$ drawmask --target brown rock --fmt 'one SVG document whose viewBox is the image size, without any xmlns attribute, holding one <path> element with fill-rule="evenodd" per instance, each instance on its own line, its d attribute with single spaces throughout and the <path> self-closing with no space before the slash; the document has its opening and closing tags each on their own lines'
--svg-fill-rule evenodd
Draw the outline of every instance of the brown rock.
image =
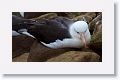
<svg viewBox="0 0 120 80">
<path fill-rule="evenodd" d="M 28 59 L 28 62 L 41 62 L 45 61 L 50 58 L 57 56 L 67 51 L 74 50 L 76 49 L 67 49 L 69 48 L 63 49 L 53 49 L 46 47 L 41 44 L 37 42 L 33 42 L 35 43 L 32 45 Z"/>
<path fill-rule="evenodd" d="M 93 30 L 93 35 L 97 33 L 97 32 L 101 32 L 102 30 L 102 20 L 98 21 L 97 21 L 95 25 L 94 32 Z"/>
<path fill-rule="evenodd" d="M 75 17 L 74 13 L 72 12 L 54 12 L 59 16 L 71 18 Z"/>
<path fill-rule="evenodd" d="M 58 16 L 57 15 L 56 13 L 48 13 L 46 14 L 45 14 L 35 18 L 31 18 L 34 19 L 38 19 L 36 20 L 43 19 L 50 19 Z"/>
<path fill-rule="evenodd" d="M 89 27 L 91 34 L 93 33 L 95 26 L 97 22 L 98 21 L 102 20 L 102 14 L 99 15 L 95 18 L 89 23 Z"/>
<path fill-rule="evenodd" d="M 57 12 L 59 13 L 55 12 L 59 15 L 57 16 L 67 17 L 71 19 L 77 16 L 79 16 L 85 14 L 87 12 Z"/>
<path fill-rule="evenodd" d="M 102 12 L 97 12 L 96 14 L 97 16 L 102 14 Z"/>
<path fill-rule="evenodd" d="M 72 17 L 72 15 L 73 17 L 72 12 L 25 12 L 24 14 L 25 18 L 32 19 L 30 18 L 35 18 L 45 14 L 54 13 L 58 15 L 59 16 L 68 17 Z"/>
<path fill-rule="evenodd" d="M 89 23 L 92 19 L 93 18 L 87 15 L 80 15 L 82 16 L 78 16 L 72 19 L 72 20 L 76 21 L 85 21 Z M 84 20 L 84 19 L 85 19 L 86 20 Z"/>
<path fill-rule="evenodd" d="M 29 53 L 25 53 L 21 55 L 12 59 L 13 62 L 27 62 L 27 60 Z"/>
<path fill-rule="evenodd" d="M 30 53 L 28 57 L 28 60 L 26 61 L 31 62 L 42 62 L 55 60 L 52 62 L 62 61 L 69 62 L 70 61 L 74 62 L 79 61 L 85 61 L 83 62 L 92 61 L 90 62 L 94 61 L 92 62 L 99 61 L 99 56 L 95 53 L 90 51 L 88 52 L 82 51 L 78 51 L 78 49 L 67 49 L 69 48 L 63 49 L 53 49 L 46 47 L 41 44 L 37 42 L 34 42 L 31 48 Z M 68 51 L 71 51 L 70 54 L 69 53 Z M 70 56 L 69 58 L 68 56 L 69 54 Z M 70 59 L 73 58 L 73 60 Z M 77 56 L 79 57 L 74 57 Z M 59 57 L 60 55 L 60 59 Z"/>
<path fill-rule="evenodd" d="M 28 19 L 33 18 L 46 14 L 48 12 L 24 12 L 24 17 Z"/>
<path fill-rule="evenodd" d="M 12 58 L 16 57 L 22 54 L 30 51 L 30 48 L 32 44 L 34 41 L 34 39 L 25 35 L 22 35 L 18 36 L 12 37 Z"/>
<path fill-rule="evenodd" d="M 96 32 L 94 35 L 93 34 L 89 45 L 90 49 L 91 49 L 101 56 L 102 58 L 102 32 Z"/>
<path fill-rule="evenodd" d="M 79 11 L 80 15 L 84 15 L 88 12 L 80 12 Z"/>
<path fill-rule="evenodd" d="M 85 13 L 86 16 L 90 16 L 92 19 L 96 17 L 96 13 L 94 12 L 89 12 Z"/>
<path fill-rule="evenodd" d="M 77 51 L 69 51 L 56 57 L 54 57 L 50 59 L 46 60 L 49 62 L 99 62 L 100 60 L 99 61 L 100 57 L 100 56 L 93 52 L 89 52 Z"/>
</svg>

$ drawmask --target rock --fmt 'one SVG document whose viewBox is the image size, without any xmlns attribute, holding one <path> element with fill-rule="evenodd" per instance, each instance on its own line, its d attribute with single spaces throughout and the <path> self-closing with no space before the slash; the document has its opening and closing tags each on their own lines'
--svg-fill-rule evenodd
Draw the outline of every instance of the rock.
<svg viewBox="0 0 120 80">
<path fill-rule="evenodd" d="M 53 12 L 55 13 L 59 16 L 61 17 L 65 17 L 70 18 L 70 19 L 80 15 L 84 13 L 85 12 L 81 13 L 83 12 Z"/>
<path fill-rule="evenodd" d="M 25 53 L 21 55 L 12 59 L 13 62 L 27 62 L 27 60 L 29 53 Z"/>
<path fill-rule="evenodd" d="M 76 15 L 72 12 L 66 12 L 67 16 L 65 16 L 71 19 L 75 17 Z"/>
<path fill-rule="evenodd" d="M 41 16 L 42 15 L 47 14 L 47 12 L 24 12 L 24 17 L 28 19 L 29 19 Z"/>
<path fill-rule="evenodd" d="M 97 53 L 102 57 L 102 20 L 98 20 L 100 21 L 96 21 L 95 27 L 93 33 L 90 44 L 90 48 Z"/>
<path fill-rule="evenodd" d="M 22 35 L 18 36 L 12 37 L 12 58 L 14 58 L 21 55 L 22 54 L 30 51 L 30 48 L 32 44 L 34 41 L 34 39 L 28 36 L 24 35 Z"/>
<path fill-rule="evenodd" d="M 66 17 L 71 19 L 75 17 L 82 15 L 80 14 L 84 14 L 85 13 L 78 12 L 61 12 L 61 16 L 60 13 L 57 13 L 59 17 L 60 16 Z"/>
<path fill-rule="evenodd" d="M 54 12 L 59 16 L 71 18 L 73 18 L 75 15 L 74 16 L 72 12 Z"/>
<path fill-rule="evenodd" d="M 25 18 L 31 19 L 32 18 L 36 18 L 43 15 L 51 13 L 54 13 L 58 15 L 58 16 L 69 17 L 71 13 L 72 12 L 25 12 L 24 14 Z"/>
<path fill-rule="evenodd" d="M 97 53 L 101 56 L 102 56 L 102 32 L 96 32 L 96 34 L 92 35 L 92 37 L 89 45 L 90 49 L 91 49 Z"/>
<path fill-rule="evenodd" d="M 102 15 L 102 12 L 97 12 L 96 15 L 99 16 L 97 15 Z"/>
<path fill-rule="evenodd" d="M 80 13 L 79 17 L 80 15 L 84 15 L 88 12 L 78 12 Z"/>
<path fill-rule="evenodd" d="M 97 22 L 98 21 L 102 20 L 102 14 L 99 15 L 95 18 L 89 23 L 89 28 L 92 35 L 94 30 L 94 29 Z"/>
<path fill-rule="evenodd" d="M 47 61 L 47 59 L 57 56 L 67 51 L 74 50 L 76 49 L 67 49 L 69 48 L 63 49 L 53 49 L 46 47 L 40 43 L 36 42 L 34 42 L 31 48 L 30 53 L 28 58 L 28 62 L 40 62 Z"/>
<path fill-rule="evenodd" d="M 31 18 L 36 20 L 43 19 L 51 19 L 58 16 L 57 15 L 56 13 L 49 13 L 45 14 L 35 18 Z"/>
<path fill-rule="evenodd" d="M 47 62 L 99 62 L 100 60 L 99 61 L 100 57 L 100 56 L 93 52 L 89 52 L 77 51 L 69 51 L 65 53 L 60 55 L 47 60 Z"/>
<path fill-rule="evenodd" d="M 102 62 L 102 13 L 99 13 L 99 14 L 96 18 L 91 21 L 89 25 L 90 25 L 90 31 L 93 31 L 90 33 L 93 33 L 89 46 L 90 48 L 91 49 L 95 52 L 100 55 L 101 59 Z"/>
<path fill-rule="evenodd" d="M 29 54 L 28 59 L 27 61 L 30 62 L 40 62 L 51 61 L 55 62 L 59 61 L 63 61 L 67 62 L 72 61 L 72 62 L 77 61 L 81 61 L 85 62 L 89 61 L 93 62 L 92 61 L 96 62 L 94 61 L 99 61 L 99 57 L 100 58 L 96 53 L 90 51 L 88 52 L 82 51 L 78 51 L 78 49 L 67 49 L 69 48 L 63 49 L 53 49 L 46 47 L 40 43 L 36 42 L 34 42 L 32 46 Z M 76 56 L 79 56 L 75 58 L 74 57 Z M 70 59 L 72 59 L 73 57 L 73 60 Z M 68 52 L 69 51 L 71 52 Z"/>
<path fill-rule="evenodd" d="M 94 32 L 93 30 L 93 35 L 97 33 L 98 32 L 102 31 L 102 20 L 98 21 L 97 21 L 95 25 Z"/>
<path fill-rule="evenodd" d="M 80 15 L 82 16 L 78 16 L 72 19 L 72 20 L 76 21 L 85 21 L 89 23 L 92 19 L 92 17 L 85 15 Z M 85 19 L 86 20 L 84 20 L 84 19 Z"/>
<path fill-rule="evenodd" d="M 85 13 L 86 16 L 90 16 L 93 20 L 96 16 L 96 13 L 94 12 L 89 12 Z"/>
</svg>

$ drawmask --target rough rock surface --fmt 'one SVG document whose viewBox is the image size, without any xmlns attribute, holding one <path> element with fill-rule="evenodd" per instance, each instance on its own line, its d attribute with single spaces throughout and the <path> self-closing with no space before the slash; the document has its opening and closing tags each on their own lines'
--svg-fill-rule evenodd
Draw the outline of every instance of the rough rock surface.
<svg viewBox="0 0 120 80">
<path fill-rule="evenodd" d="M 95 27 L 97 22 L 98 21 L 102 20 L 102 14 L 99 15 L 90 22 L 89 25 L 90 32 L 93 33 Z"/>
<path fill-rule="evenodd" d="M 87 12 L 89 13 L 85 13 L 85 15 L 92 17 L 93 20 L 96 16 L 96 12 Z"/>
<path fill-rule="evenodd" d="M 30 53 L 28 59 L 29 62 L 40 62 L 45 61 L 50 58 L 57 56 L 63 53 L 71 50 L 76 50 L 74 49 L 67 49 L 69 48 L 63 49 L 53 49 L 46 47 L 40 43 L 36 42 L 34 42 L 30 50 Z"/>
<path fill-rule="evenodd" d="M 34 18 L 45 14 L 48 12 L 24 12 L 24 17 L 28 19 Z"/>
<path fill-rule="evenodd" d="M 41 19 L 50 19 L 58 16 L 57 15 L 56 13 L 49 13 L 45 14 L 35 18 L 31 18 L 36 20 Z"/>
<path fill-rule="evenodd" d="M 25 35 L 22 35 L 18 36 L 12 37 L 12 58 L 16 57 L 22 54 L 30 51 L 30 48 L 32 44 L 34 41 L 34 39 Z"/>
<path fill-rule="evenodd" d="M 84 61 L 85 62 L 93 62 L 91 61 L 96 62 L 96 61 L 99 62 L 100 60 L 100 56 L 96 53 L 90 51 L 90 52 L 85 51 L 87 50 L 77 49 L 66 49 L 68 48 L 64 49 L 54 49 L 48 48 L 37 42 L 34 42 L 31 48 L 30 53 L 28 58 L 28 62 L 41 62 L 45 61 L 56 62 L 62 61 L 69 62 L 76 62 L 76 61 L 80 62 Z"/>
<path fill-rule="evenodd" d="M 25 53 L 12 59 L 13 62 L 27 62 L 27 60 L 29 53 Z"/>
<path fill-rule="evenodd" d="M 96 34 L 92 35 L 92 37 L 91 41 L 89 45 L 90 48 L 101 56 L 102 56 L 102 32 L 97 32 Z"/>
<path fill-rule="evenodd" d="M 100 20 L 96 22 L 95 27 L 93 33 L 93 35 L 97 33 L 98 32 L 102 32 L 102 21 Z"/>
<path fill-rule="evenodd" d="M 72 19 L 72 20 L 76 21 L 80 20 L 78 21 L 85 21 L 89 23 L 92 19 L 92 17 L 87 15 L 81 15 L 83 16 L 78 16 Z"/>
<path fill-rule="evenodd" d="M 102 59 L 102 23 L 101 16 L 102 18 L 101 14 L 97 16 L 93 21 L 94 26 L 91 27 L 94 27 L 93 33 L 91 37 L 91 40 L 89 45 L 90 49 L 91 49 L 101 56 Z"/>
<path fill-rule="evenodd" d="M 72 18 L 76 15 L 71 14 L 73 13 L 71 12 L 25 12 L 24 15 L 25 18 L 29 19 L 38 17 L 44 15 L 44 14 L 55 13 L 59 16 L 67 17 Z M 15 14 L 15 13 L 14 12 L 14 14 Z"/>
<path fill-rule="evenodd" d="M 54 57 L 50 59 L 46 60 L 49 62 L 99 62 L 100 60 L 100 56 L 93 52 L 89 52 L 79 51 L 69 51 L 67 52 L 62 54 L 56 57 Z"/>
</svg>

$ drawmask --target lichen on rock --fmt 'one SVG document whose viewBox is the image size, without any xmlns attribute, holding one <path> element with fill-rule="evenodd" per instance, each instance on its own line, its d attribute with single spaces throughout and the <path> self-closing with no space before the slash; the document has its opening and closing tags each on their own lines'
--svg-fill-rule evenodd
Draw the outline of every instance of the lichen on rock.
<svg viewBox="0 0 120 80">
<path fill-rule="evenodd" d="M 58 16 L 57 15 L 56 13 L 49 13 L 45 14 L 35 18 L 31 18 L 36 20 L 43 19 L 50 19 Z"/>
<path fill-rule="evenodd" d="M 46 61 L 48 62 L 99 62 L 100 56 L 93 52 L 89 52 L 79 51 L 69 51 L 67 52 L 66 52 L 56 57 L 51 58 Z"/>
<path fill-rule="evenodd" d="M 92 35 L 91 40 L 89 46 L 92 50 L 96 52 L 100 55 L 102 56 L 102 32 L 97 32 L 96 34 Z"/>
<path fill-rule="evenodd" d="M 90 32 L 93 32 L 96 24 L 98 22 L 96 21 L 102 20 L 102 14 L 99 15 L 95 18 L 89 23 L 89 28 Z"/>
</svg>

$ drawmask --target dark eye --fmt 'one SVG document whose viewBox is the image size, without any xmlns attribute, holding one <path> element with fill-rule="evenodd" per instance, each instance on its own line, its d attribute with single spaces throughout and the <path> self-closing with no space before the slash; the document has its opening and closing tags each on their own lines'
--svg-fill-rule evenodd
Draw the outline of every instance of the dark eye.
<svg viewBox="0 0 120 80">
<path fill-rule="evenodd" d="M 80 32 L 79 32 L 74 29 L 74 31 L 78 34 L 80 34 Z"/>
<path fill-rule="evenodd" d="M 78 32 L 77 32 L 78 34 L 80 33 Z"/>
</svg>

